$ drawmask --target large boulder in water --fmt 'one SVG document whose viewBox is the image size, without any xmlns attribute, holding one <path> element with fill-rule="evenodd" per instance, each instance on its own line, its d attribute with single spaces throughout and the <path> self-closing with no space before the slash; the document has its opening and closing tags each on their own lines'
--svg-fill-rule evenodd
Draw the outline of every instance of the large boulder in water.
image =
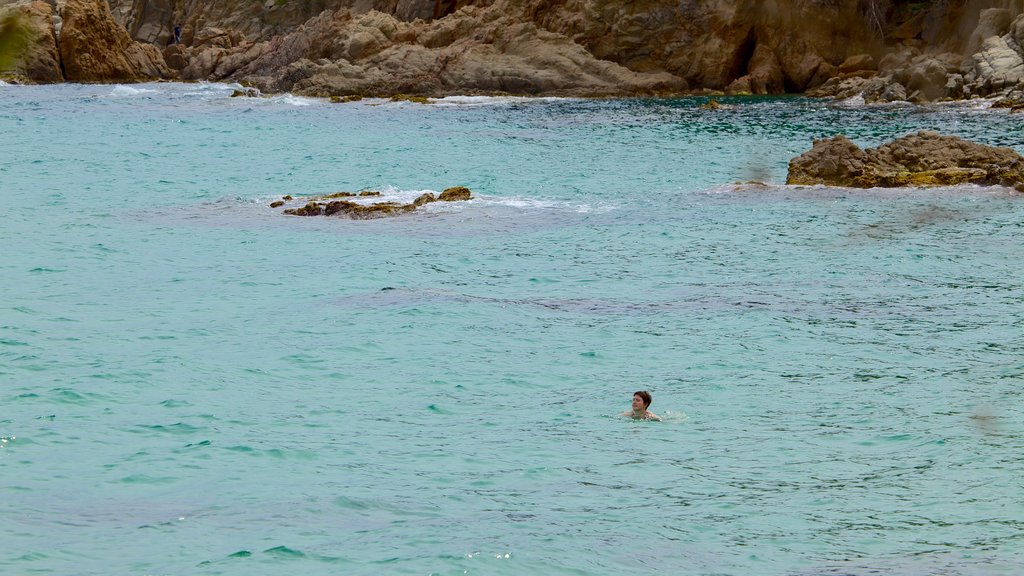
<svg viewBox="0 0 1024 576">
<path fill-rule="evenodd" d="M 1010 186 L 1024 192 L 1024 157 L 1008 147 L 993 147 L 966 141 L 958 137 L 941 135 L 935 132 L 921 131 L 916 134 L 905 136 L 876 148 L 862 149 L 843 135 L 814 141 L 811 150 L 790 161 L 786 184 L 808 185 L 819 184 L 857 188 L 954 185 L 967 183 Z"/>
</svg>

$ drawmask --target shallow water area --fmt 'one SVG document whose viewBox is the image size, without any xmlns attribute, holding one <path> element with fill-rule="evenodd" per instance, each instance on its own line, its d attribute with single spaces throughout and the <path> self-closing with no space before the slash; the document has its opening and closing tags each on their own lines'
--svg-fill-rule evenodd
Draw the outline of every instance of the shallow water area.
<svg viewBox="0 0 1024 576">
<path fill-rule="evenodd" d="M 126 86 L 0 86 L 0 187 L 8 208 L 0 234 L 3 298 L 0 309 L 0 507 L 5 535 L 0 572 L 15 574 L 528 574 L 1008 575 L 1024 573 L 1024 408 L 1024 278 L 1019 269 L 1024 195 L 1002 188 L 863 190 L 783 185 L 787 162 L 817 139 L 842 132 L 864 147 L 924 128 L 1024 151 L 1024 117 L 974 104 L 866 107 L 797 98 L 720 98 L 729 108 L 703 111 L 704 98 L 616 100 L 450 97 L 427 104 L 370 100 L 342 104 L 297 97 L 232 98 L 233 85 L 160 83 Z M 471 201 L 429 204 L 403 216 L 374 220 L 287 216 L 268 205 L 276 199 L 375 190 L 400 203 L 459 184 L 474 191 Z M 636 422 L 620 416 L 637 389 L 651 390 L 661 422 Z"/>
</svg>

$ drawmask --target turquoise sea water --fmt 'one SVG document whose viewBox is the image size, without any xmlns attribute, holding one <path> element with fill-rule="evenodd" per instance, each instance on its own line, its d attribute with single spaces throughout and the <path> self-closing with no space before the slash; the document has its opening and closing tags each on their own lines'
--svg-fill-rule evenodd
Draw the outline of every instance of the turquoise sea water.
<svg viewBox="0 0 1024 576">
<path fill-rule="evenodd" d="M 371 100 L 345 105 L 288 97 L 230 99 L 230 85 L 0 87 L 0 533 L 0 574 L 112 575 L 394 574 L 979 575 L 1024 573 L 1024 196 L 1006 189 L 856 190 L 783 186 L 787 162 L 818 138 L 842 132 L 867 147 L 920 128 L 1024 150 L 1024 116 L 968 105 L 863 108 L 796 98 L 726 100 L 734 109 L 701 111 L 703 99 L 586 101 L 463 98 L 422 105 Z M 367 221 L 284 216 L 267 205 L 281 196 L 378 189 L 401 201 L 454 185 L 468 185 L 477 197 L 467 203 L 432 204 L 401 218 Z M 651 389 L 661 424 L 619 418 L 636 389 Z"/>
</svg>

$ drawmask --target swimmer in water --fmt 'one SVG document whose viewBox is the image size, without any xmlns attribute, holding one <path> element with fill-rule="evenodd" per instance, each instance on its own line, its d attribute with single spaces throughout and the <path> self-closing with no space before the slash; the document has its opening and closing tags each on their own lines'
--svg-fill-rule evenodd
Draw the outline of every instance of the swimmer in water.
<svg viewBox="0 0 1024 576">
<path fill-rule="evenodd" d="M 652 398 L 649 392 L 645 391 L 638 391 L 634 393 L 632 403 L 632 409 L 621 414 L 623 416 L 628 416 L 635 420 L 644 420 L 661 421 L 661 418 L 647 409 L 651 404 Z"/>
</svg>

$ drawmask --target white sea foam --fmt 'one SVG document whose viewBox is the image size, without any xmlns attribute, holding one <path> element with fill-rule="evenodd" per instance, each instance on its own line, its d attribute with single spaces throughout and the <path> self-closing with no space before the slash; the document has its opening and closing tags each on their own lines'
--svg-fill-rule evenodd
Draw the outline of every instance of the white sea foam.
<svg viewBox="0 0 1024 576">
<path fill-rule="evenodd" d="M 970 110 L 991 110 L 996 100 L 992 99 L 975 98 L 968 100 L 955 100 L 944 102 L 940 102 L 936 103 L 937 106 Z"/>
<path fill-rule="evenodd" d="M 509 207 L 526 211 L 563 211 L 579 213 L 607 213 L 615 210 L 619 207 L 610 203 L 602 203 L 595 205 L 562 201 L 549 199 L 517 197 L 486 197 L 483 202 L 486 204 Z"/>
<path fill-rule="evenodd" d="M 610 203 L 589 204 L 537 198 L 488 196 L 474 192 L 471 200 L 467 202 L 433 202 L 421 205 L 418 209 L 424 212 L 450 212 L 463 210 L 471 206 L 508 208 L 526 212 L 565 212 L 581 214 L 607 213 L 618 209 L 617 205 Z M 347 191 L 356 196 L 343 196 L 336 199 L 360 204 L 371 204 L 385 202 L 404 204 L 412 203 L 421 196 L 428 193 L 438 197 L 442 191 L 431 189 L 400 189 L 390 185 L 381 187 L 369 187 L 362 190 L 345 190 L 340 188 L 334 192 L 328 191 L 312 195 L 299 195 L 292 193 L 293 200 L 287 201 L 285 207 L 292 208 L 301 207 L 312 198 L 327 196 L 336 192 Z M 287 192 L 283 190 L 279 195 L 263 196 L 248 201 L 264 206 L 281 199 Z M 380 195 L 366 196 L 357 195 L 364 190 L 378 191 Z M 320 201 L 330 201 L 335 199 L 325 199 Z"/>
<path fill-rule="evenodd" d="M 323 103 L 321 99 L 306 97 L 296 96 L 289 93 L 273 96 L 267 100 L 272 103 L 303 107 L 315 105 Z"/>
<path fill-rule="evenodd" d="M 449 96 L 444 98 L 430 99 L 430 101 L 433 105 L 441 107 L 474 107 L 503 105 L 519 103 L 546 102 L 564 100 L 566 98 L 545 97 L 498 96 Z"/>
<path fill-rule="evenodd" d="M 123 85 L 115 85 L 109 95 L 110 97 L 121 98 L 127 98 L 158 93 L 157 89 L 142 88 Z"/>
<path fill-rule="evenodd" d="M 863 95 L 858 94 L 843 100 L 836 103 L 840 106 L 859 107 L 865 105 L 865 101 Z"/>
</svg>

